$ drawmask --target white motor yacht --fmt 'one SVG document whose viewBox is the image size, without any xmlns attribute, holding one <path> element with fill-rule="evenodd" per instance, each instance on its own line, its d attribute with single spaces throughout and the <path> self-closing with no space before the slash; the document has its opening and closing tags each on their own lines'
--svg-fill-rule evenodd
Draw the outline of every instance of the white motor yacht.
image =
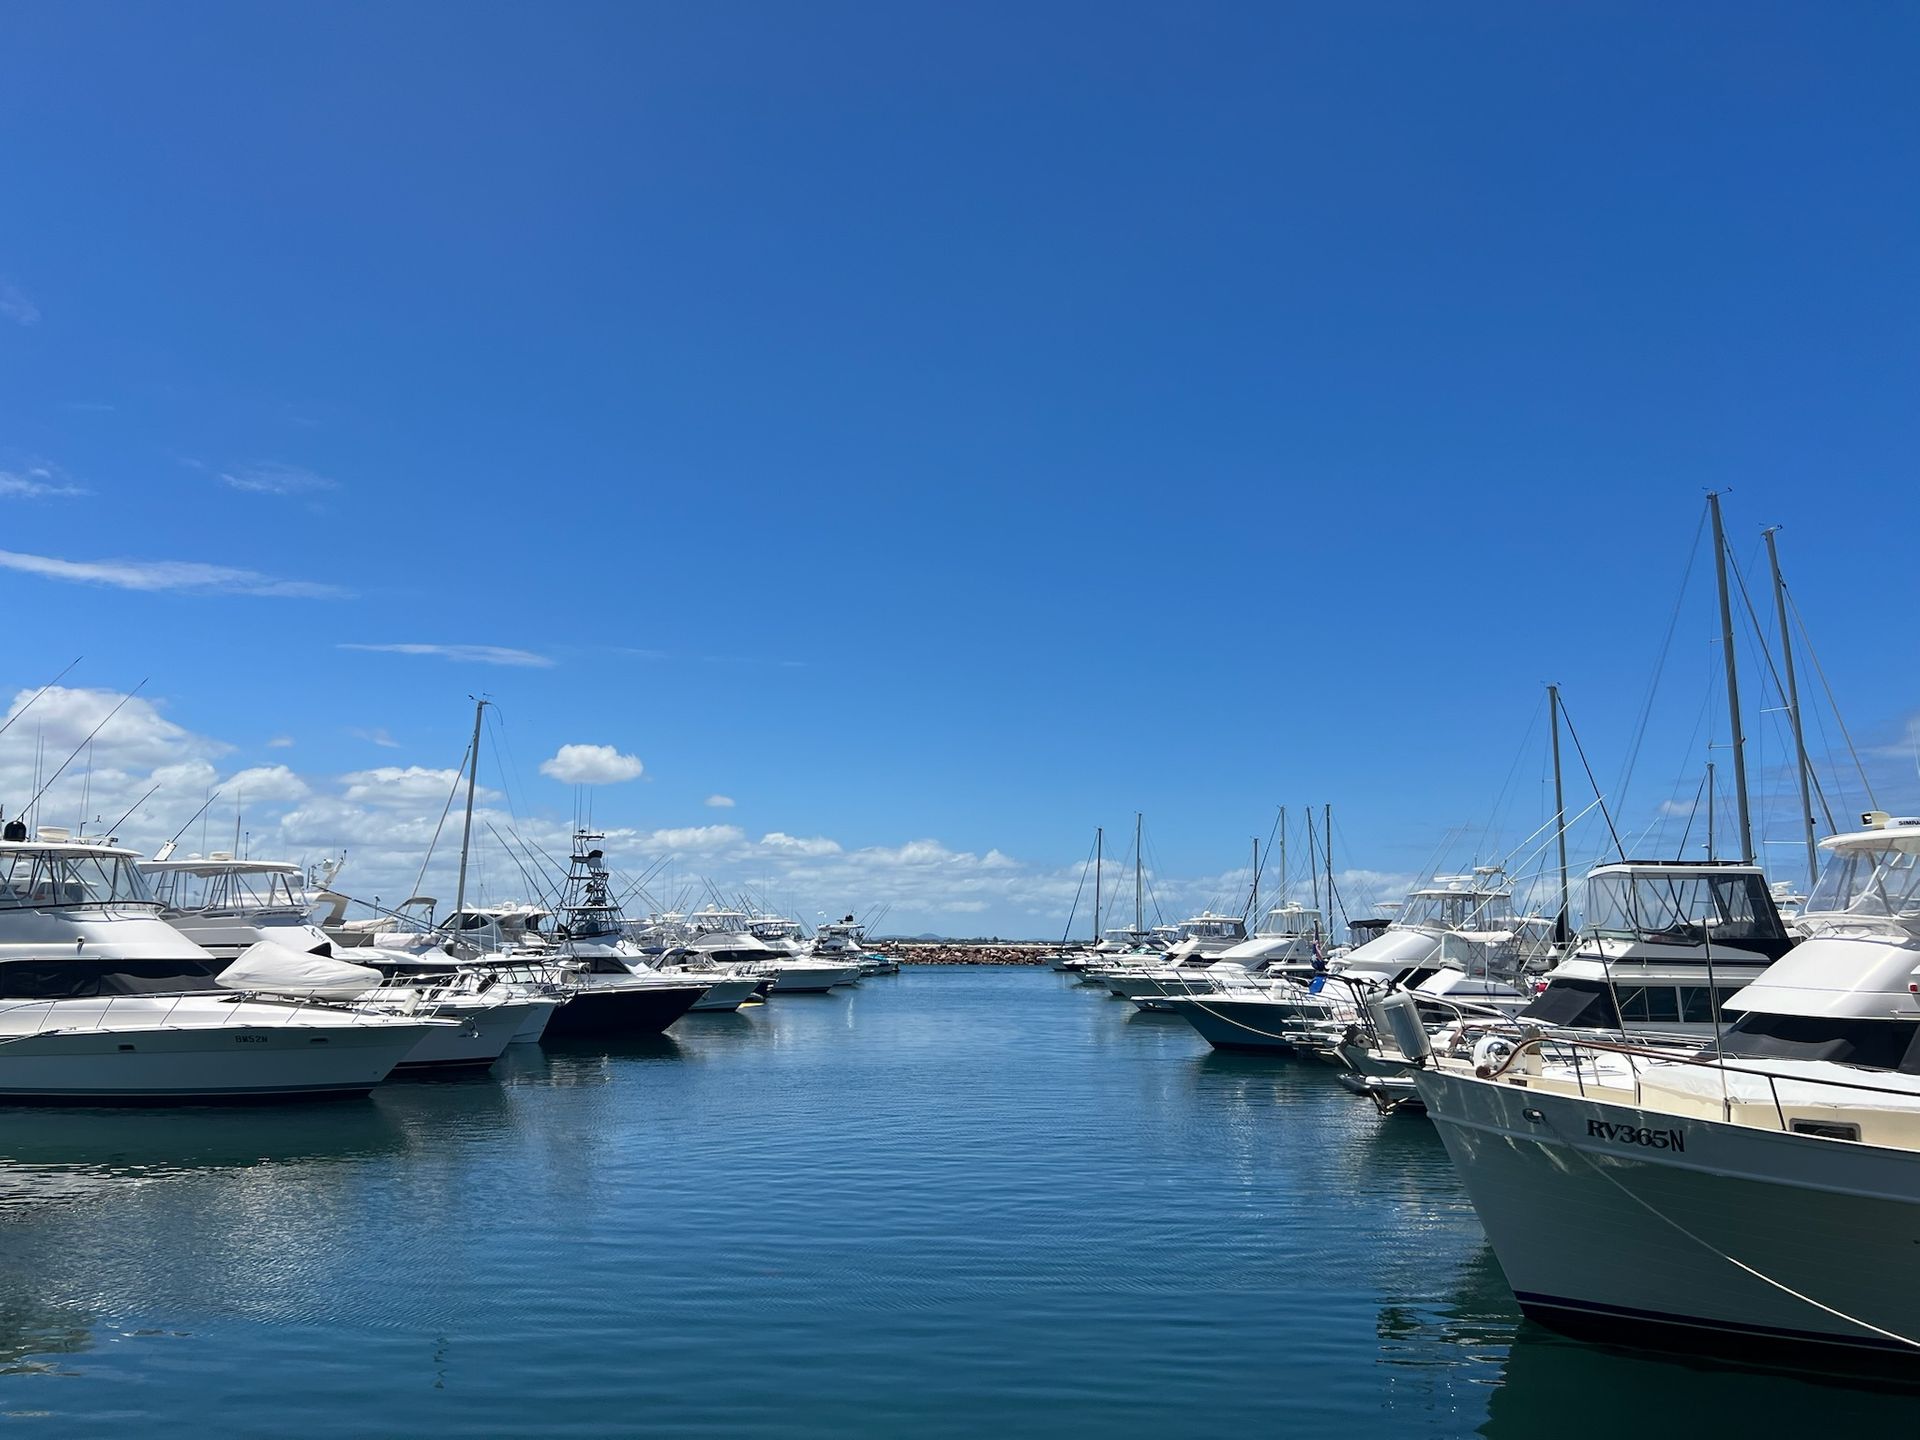
<svg viewBox="0 0 1920 1440">
<path fill-rule="evenodd" d="M 1302 1027 L 1327 1022 L 1348 1023 L 1358 1018 L 1363 996 L 1392 984 L 1412 989 L 1447 967 L 1498 975 L 1519 974 L 1546 954 L 1549 940 L 1543 923 L 1514 915 L 1510 889 L 1500 868 L 1487 866 L 1465 875 L 1444 875 L 1413 891 L 1392 923 L 1378 936 L 1310 977 L 1283 977 L 1216 992 L 1165 999 L 1161 1007 L 1183 1016 L 1215 1048 L 1292 1054 L 1301 1039 Z"/>
<path fill-rule="evenodd" d="M 49 826 L 35 839 L 0 842 L 0 1098 L 16 1101 L 100 1103 L 169 1103 L 283 1099 L 364 1094 L 388 1075 L 432 1030 L 452 1025 L 423 1016 L 373 1014 L 320 1001 L 283 1002 L 219 988 L 214 958 L 163 921 L 133 852 L 114 845 L 75 841 Z"/>
<path fill-rule="evenodd" d="M 1401 1011 L 1388 1017 L 1418 1061 L 1412 1076 L 1463 1180 L 1523 1311 L 1554 1327 L 1648 1344 L 1787 1355 L 1797 1365 L 1865 1360 L 1920 1374 L 1920 991 L 1920 823 L 1871 812 L 1863 830 L 1822 840 L 1829 858 L 1799 920 L 1810 937 L 1723 1004 L 1730 1024 L 1685 1055 L 1624 1042 L 1540 1032 L 1514 1043 L 1489 1038 L 1469 1060 L 1421 1054 L 1421 1028 Z M 1718 912 L 1707 906 L 1685 918 L 1704 927 Z"/>
<path fill-rule="evenodd" d="M 392 950 L 377 942 L 396 940 L 402 932 L 390 931 L 373 936 L 376 943 L 349 947 L 344 956 L 365 969 L 372 986 L 360 1000 L 381 1012 L 429 1013 L 461 1023 L 432 1029 L 398 1067 L 404 1073 L 490 1067 L 516 1039 L 538 1039 L 560 1003 L 559 994 L 504 984 L 484 971 L 465 967 L 443 948 Z M 168 923 L 206 950 L 222 968 L 262 941 L 291 951 L 330 957 L 336 954 L 330 935 L 311 922 L 307 908 L 294 888 L 303 873 L 296 864 L 215 855 L 146 861 L 140 865 Z"/>
</svg>

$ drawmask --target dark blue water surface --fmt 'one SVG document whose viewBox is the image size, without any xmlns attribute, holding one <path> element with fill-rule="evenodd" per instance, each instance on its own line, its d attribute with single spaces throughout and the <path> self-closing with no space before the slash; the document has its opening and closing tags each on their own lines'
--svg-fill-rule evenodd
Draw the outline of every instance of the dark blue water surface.
<svg viewBox="0 0 1920 1440">
<path fill-rule="evenodd" d="M 1587 1348 L 1521 1321 L 1435 1133 L 1423 1119 L 1379 1117 L 1317 1065 L 1215 1055 L 1179 1020 L 1145 1015 L 1045 970 L 915 969 L 823 997 L 789 996 L 742 1015 L 686 1017 L 666 1038 L 616 1047 L 519 1047 L 485 1080 L 393 1084 L 366 1102 L 254 1111 L 0 1111 L 0 1424 L 23 1433 L 602 1434 L 1025 1436 L 1095 1428 L 1102 1434 L 1582 1434 L 1759 1427 L 1850 1418 L 1902 1433 L 1920 1408 L 1913 1398 Z"/>
</svg>

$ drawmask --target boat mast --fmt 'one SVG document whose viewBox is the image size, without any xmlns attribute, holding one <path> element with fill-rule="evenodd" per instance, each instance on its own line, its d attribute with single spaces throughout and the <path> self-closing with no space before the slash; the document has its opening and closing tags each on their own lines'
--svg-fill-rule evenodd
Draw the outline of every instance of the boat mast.
<svg viewBox="0 0 1920 1440">
<path fill-rule="evenodd" d="M 1324 810 L 1324 820 L 1322 840 L 1322 847 L 1325 860 L 1326 890 L 1327 899 L 1326 932 L 1330 945 L 1334 923 L 1334 879 L 1331 848 L 1332 839 L 1331 824 L 1331 804 L 1327 803 Z"/>
<path fill-rule="evenodd" d="M 1795 750 L 1810 886 L 1818 883 L 1818 856 L 1810 790 L 1810 767 L 1805 744 L 1792 650 L 1785 588 L 1778 558 L 1775 536 L 1779 527 L 1773 526 L 1763 531 L 1768 553 L 1779 621 L 1789 716 Z"/>
<path fill-rule="evenodd" d="M 1753 864 L 1754 856 L 1750 819 L 1743 733 L 1734 647 L 1734 634 L 1726 565 L 1727 558 L 1719 492 L 1709 492 L 1708 499 L 1711 515 L 1731 733 L 1737 813 L 1740 832 L 1742 863 Z"/>
<path fill-rule="evenodd" d="M 1143 874 L 1141 850 L 1142 816 L 1137 811 L 1135 845 L 1136 859 L 1135 916 L 1134 934 L 1137 942 L 1143 933 L 1142 927 L 1143 923 L 1142 882 Z"/>
<path fill-rule="evenodd" d="M 1715 763 L 1708 760 L 1706 768 L 1708 813 L 1707 818 L 1707 848 L 1709 861 L 1715 859 L 1715 813 L 1717 802 L 1717 789 L 1715 783 Z"/>
<path fill-rule="evenodd" d="M 1279 831 L 1281 904 L 1285 905 L 1289 899 L 1289 881 L 1287 855 L 1287 823 L 1286 808 L 1283 804 L 1280 808 L 1280 824 Z"/>
<path fill-rule="evenodd" d="M 468 867 L 480 745 L 482 717 L 487 700 L 481 699 L 476 702 L 476 716 L 470 751 L 470 763 L 463 835 L 454 913 L 458 914 L 463 911 Z"/>
<path fill-rule="evenodd" d="M 1560 904 L 1555 923 L 1555 937 L 1557 942 L 1564 945 L 1568 938 L 1570 909 L 1565 810 L 1563 798 L 1559 715 L 1560 704 L 1557 684 L 1549 684 L 1549 693 L 1552 729 L 1552 753 L 1556 812 L 1555 823 L 1558 834 L 1558 849 Z"/>
<path fill-rule="evenodd" d="M 1252 890 L 1250 902 L 1251 913 L 1257 927 L 1259 919 L 1258 907 L 1260 866 L 1259 857 L 1259 843 L 1257 837 L 1252 838 Z"/>
<path fill-rule="evenodd" d="M 1093 944 L 1097 946 L 1101 940 L 1101 872 L 1103 857 L 1103 827 L 1096 827 L 1096 892 L 1093 919 Z"/>
</svg>

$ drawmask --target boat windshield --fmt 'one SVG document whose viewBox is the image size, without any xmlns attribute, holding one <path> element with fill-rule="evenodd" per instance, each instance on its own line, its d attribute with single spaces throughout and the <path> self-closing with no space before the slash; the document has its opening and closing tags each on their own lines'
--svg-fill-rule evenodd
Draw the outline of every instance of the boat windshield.
<svg viewBox="0 0 1920 1440">
<path fill-rule="evenodd" d="M 1393 924 L 1398 928 L 1426 927 L 1453 930 L 1486 930 L 1504 928 L 1512 922 L 1511 901 L 1506 894 L 1464 891 L 1427 891 L 1410 895 Z"/>
<path fill-rule="evenodd" d="M 108 853 L 93 854 L 61 851 L 24 850 L 0 853 L 0 909 L 42 909 L 86 906 L 157 907 L 134 858 Z"/>
<path fill-rule="evenodd" d="M 1268 911 L 1258 933 L 1264 936 L 1311 936 L 1321 929 L 1321 918 L 1317 910 L 1294 906 L 1277 906 Z"/>
<path fill-rule="evenodd" d="M 1864 917 L 1896 920 L 1910 926 L 1920 923 L 1920 835 L 1881 846 L 1852 846 L 1836 851 L 1827 861 L 1802 913 L 1808 919 L 1826 916 Z"/>
<path fill-rule="evenodd" d="M 217 870 L 199 873 L 184 868 L 147 871 L 154 897 L 165 907 L 182 911 L 220 911 L 247 912 L 271 910 L 301 910 L 305 908 L 291 889 L 292 875 L 278 871 Z"/>
<path fill-rule="evenodd" d="M 1591 875 L 1586 882 L 1585 928 L 1601 936 L 1654 944 L 1700 945 L 1710 938 L 1717 940 L 1774 941 L 1786 936 L 1763 878 L 1758 873 L 1657 873 L 1617 871 Z"/>
<path fill-rule="evenodd" d="M 1246 935 L 1243 922 L 1237 919 L 1210 917 L 1201 917 L 1184 923 L 1181 928 L 1187 936 L 1205 938 L 1242 938 Z"/>
</svg>

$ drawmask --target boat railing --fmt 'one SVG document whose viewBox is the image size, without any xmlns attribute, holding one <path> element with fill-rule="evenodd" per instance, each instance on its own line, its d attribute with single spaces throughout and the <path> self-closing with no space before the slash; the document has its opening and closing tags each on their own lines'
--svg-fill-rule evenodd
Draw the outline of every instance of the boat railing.
<svg viewBox="0 0 1920 1440">
<path fill-rule="evenodd" d="M 1782 1075 L 1777 1072 L 1734 1063 L 1722 1055 L 1661 1048 L 1558 1034 L 1535 1034 L 1524 1037 L 1499 1062 L 1475 1066 L 1477 1078 L 1495 1080 L 1512 1075 L 1529 1054 L 1567 1069 L 1581 1098 L 1617 1101 L 1617 1094 L 1589 1093 L 1587 1075 L 1590 1070 L 1595 1092 L 1620 1090 L 1620 1085 L 1604 1084 L 1601 1056 L 1620 1056 L 1633 1083 L 1634 1106 L 1644 1106 L 1643 1067 L 1658 1065 L 1666 1067 L 1684 1066 L 1725 1076 L 1738 1075 L 1764 1081 L 1773 1113 L 1781 1133 L 1792 1133 L 1786 1107 L 1801 1102 L 1781 1097 L 1780 1082 L 1818 1088 L 1839 1094 L 1892 1096 L 1920 1107 L 1920 1090 L 1820 1075 Z M 1724 1084 L 1719 1098 L 1724 1122 L 1737 1123 L 1733 1107 L 1740 1102 L 1744 1108 L 1747 1097 L 1736 1097 Z M 1524 1069 L 1517 1074 L 1524 1079 L 1552 1078 Z"/>
</svg>

